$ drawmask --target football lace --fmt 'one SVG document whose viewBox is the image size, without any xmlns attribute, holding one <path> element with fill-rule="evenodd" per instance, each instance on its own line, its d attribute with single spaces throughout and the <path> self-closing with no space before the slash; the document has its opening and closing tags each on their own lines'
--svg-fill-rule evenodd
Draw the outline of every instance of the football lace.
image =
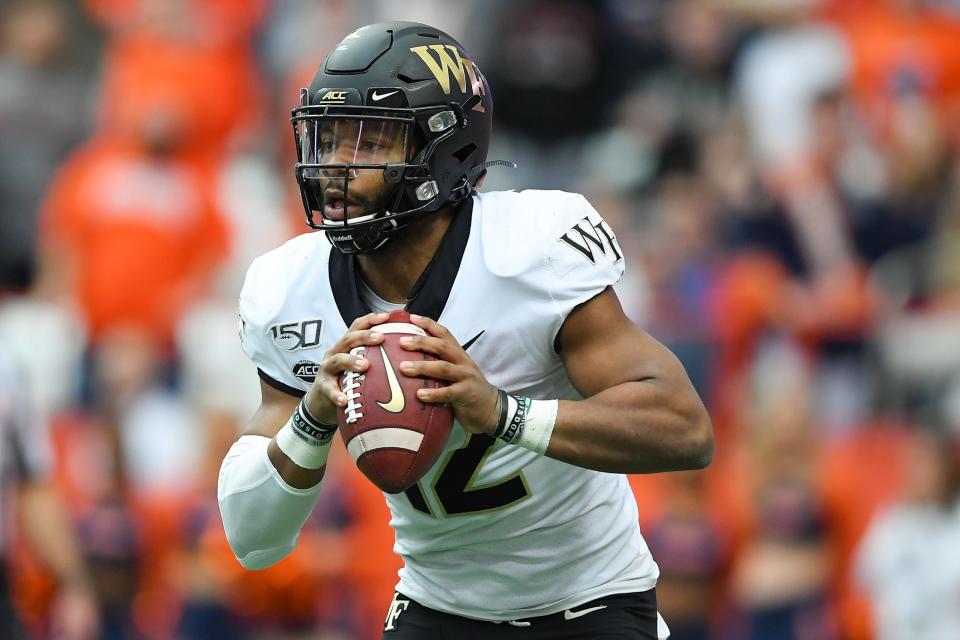
<svg viewBox="0 0 960 640">
<path fill-rule="evenodd" d="M 343 385 L 343 390 L 347 397 L 348 402 L 344 410 L 346 415 L 346 423 L 351 424 L 363 417 L 362 408 L 361 395 L 358 390 L 365 376 L 358 372 L 350 371 L 345 373 Z M 350 354 L 356 356 L 362 356 L 365 351 L 365 346 L 357 346 L 350 350 Z"/>
</svg>

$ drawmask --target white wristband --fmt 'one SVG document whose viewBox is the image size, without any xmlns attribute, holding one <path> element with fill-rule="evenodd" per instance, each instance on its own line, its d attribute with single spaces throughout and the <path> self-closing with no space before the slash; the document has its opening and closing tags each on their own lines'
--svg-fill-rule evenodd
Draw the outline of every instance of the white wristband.
<svg viewBox="0 0 960 640">
<path fill-rule="evenodd" d="M 517 397 L 506 395 L 507 404 L 505 428 L 500 436 L 505 442 L 525 448 L 541 455 L 545 455 L 556 422 L 559 400 L 533 400 L 523 397 Z"/>
<path fill-rule="evenodd" d="M 278 447 L 289 459 L 299 466 L 306 469 L 318 469 L 325 466 L 333 436 L 336 430 L 336 426 L 330 425 L 323 425 L 311 417 L 301 402 L 294 411 L 290 418 L 277 434 L 275 439 Z"/>
</svg>

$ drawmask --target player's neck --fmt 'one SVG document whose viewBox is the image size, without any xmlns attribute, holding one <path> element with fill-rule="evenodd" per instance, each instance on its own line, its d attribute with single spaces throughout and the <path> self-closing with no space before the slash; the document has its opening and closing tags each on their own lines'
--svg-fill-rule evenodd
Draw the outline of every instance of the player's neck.
<svg viewBox="0 0 960 640">
<path fill-rule="evenodd" d="M 430 216 L 426 216 L 411 223 L 399 232 L 398 236 L 390 240 L 382 249 L 370 254 L 358 255 L 357 262 L 361 276 L 370 288 L 380 297 L 389 302 L 405 303 L 409 292 L 430 262 L 440 245 L 453 217 L 453 211 L 447 207 Z"/>
</svg>

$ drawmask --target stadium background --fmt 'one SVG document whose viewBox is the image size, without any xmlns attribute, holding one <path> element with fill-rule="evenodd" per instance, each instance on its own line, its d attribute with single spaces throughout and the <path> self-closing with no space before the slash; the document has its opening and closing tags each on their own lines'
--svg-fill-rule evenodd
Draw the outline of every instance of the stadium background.
<svg viewBox="0 0 960 640">
<path fill-rule="evenodd" d="M 236 297 L 250 259 L 305 229 L 294 180 L 289 110 L 326 50 L 360 24 L 383 19 L 420 20 L 449 31 L 472 53 L 493 87 L 496 122 L 492 157 L 517 161 L 518 170 L 493 169 L 484 188 L 556 188 L 583 192 L 615 228 L 629 264 L 619 292 L 629 315 L 678 354 L 710 408 L 717 435 L 717 459 L 706 472 L 632 478 L 645 535 L 662 569 L 659 603 L 677 638 L 919 639 L 960 619 L 960 528 L 955 441 L 960 432 L 960 3 L 948 0 L 510 0 L 504 1 L 356 0 L 7 0 L 0 9 L 0 338 L 23 355 L 56 452 L 55 482 L 66 500 L 99 592 L 106 638 L 370 639 L 382 623 L 397 567 L 383 501 L 340 451 L 332 457 L 324 491 L 294 555 L 267 571 L 244 573 L 225 544 L 214 497 L 218 463 L 259 399 L 256 378 L 236 339 Z M 42 635 L 54 586 L 20 535 L 5 551 L 19 609 L 33 631 Z"/>
</svg>

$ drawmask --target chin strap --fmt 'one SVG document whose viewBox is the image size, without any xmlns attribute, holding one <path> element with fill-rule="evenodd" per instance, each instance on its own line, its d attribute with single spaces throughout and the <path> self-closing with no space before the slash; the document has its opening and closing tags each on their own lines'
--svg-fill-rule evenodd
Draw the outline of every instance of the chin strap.
<svg viewBox="0 0 960 640">
<path fill-rule="evenodd" d="M 503 166 L 515 169 L 517 168 L 516 163 L 504 160 L 487 161 L 470 169 L 465 175 L 460 185 L 451 191 L 451 201 L 457 202 L 469 196 L 473 189 L 475 181 L 486 172 L 487 168 L 494 166 Z"/>
<path fill-rule="evenodd" d="M 473 168 L 465 175 L 468 182 L 472 182 L 482 174 L 485 172 L 488 167 L 497 166 L 505 166 L 513 169 L 517 169 L 517 164 L 511 161 L 501 160 L 491 160 L 483 163 Z"/>
</svg>

